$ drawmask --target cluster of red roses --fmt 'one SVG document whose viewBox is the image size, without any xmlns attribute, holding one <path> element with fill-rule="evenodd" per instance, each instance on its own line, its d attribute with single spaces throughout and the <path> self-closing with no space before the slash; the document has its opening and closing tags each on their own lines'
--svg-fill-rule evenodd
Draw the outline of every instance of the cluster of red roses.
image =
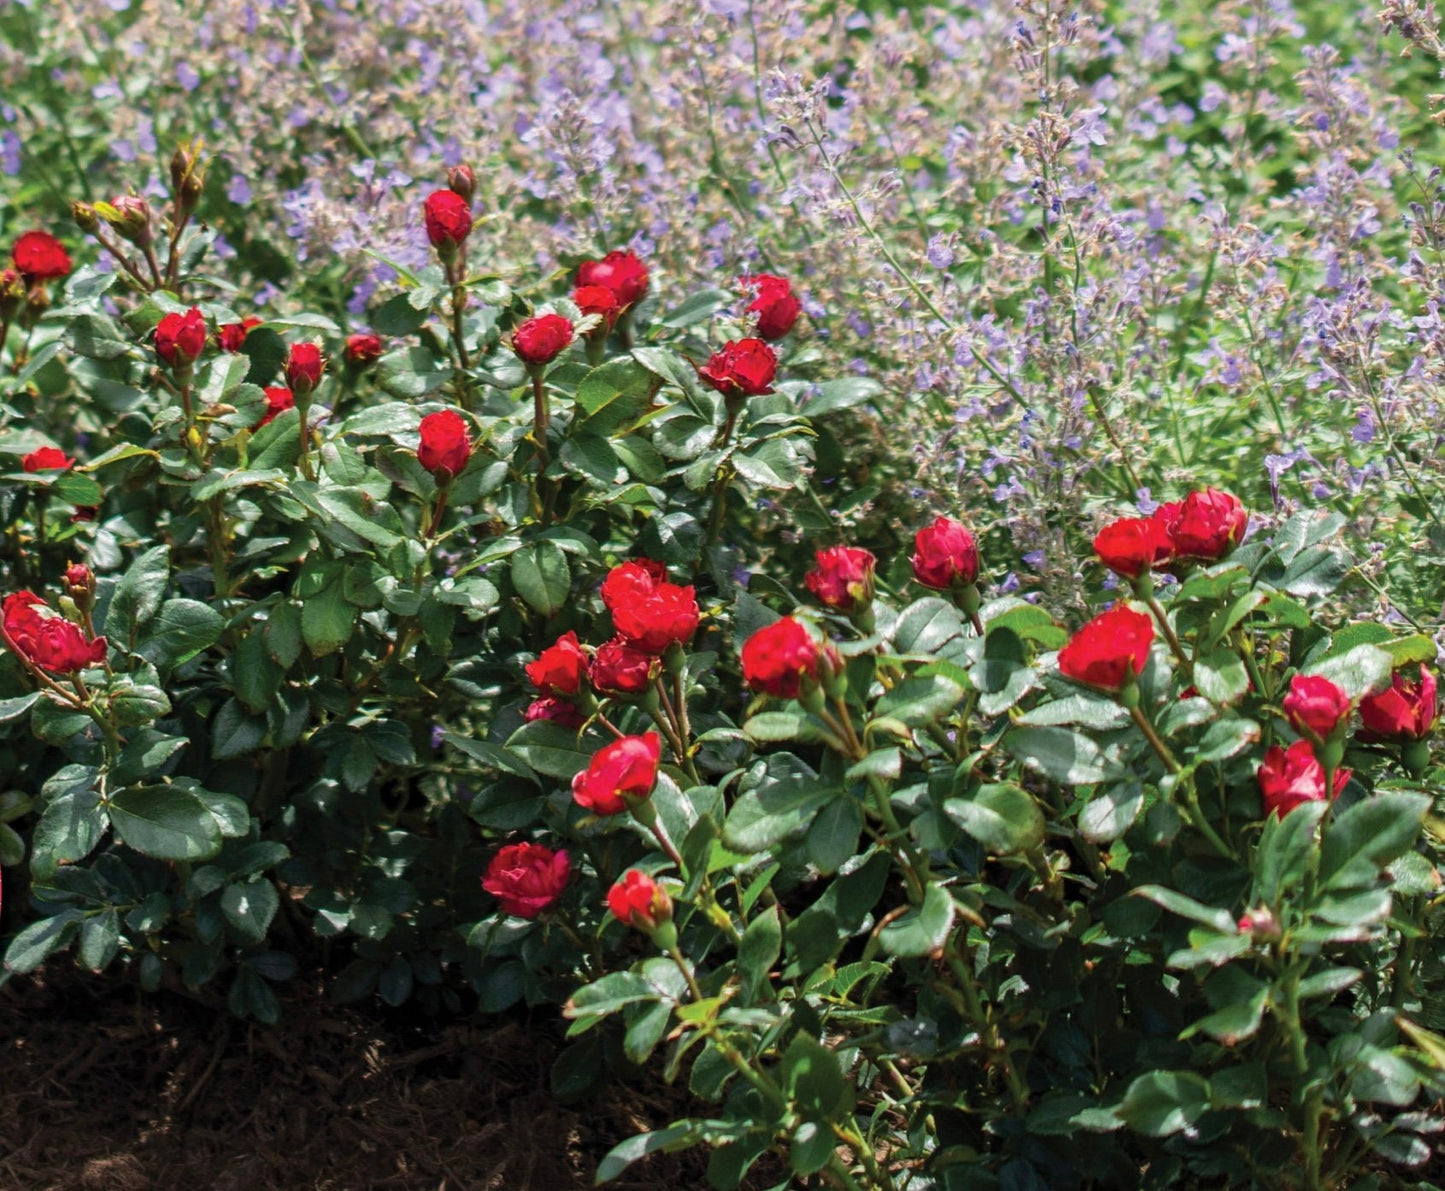
<svg viewBox="0 0 1445 1191">
<path fill-rule="evenodd" d="M 7 595 L 3 602 L 3 630 L 6 645 L 30 667 L 54 674 L 74 674 L 85 668 L 103 664 L 107 655 L 106 637 L 93 637 L 85 628 L 52 611 L 44 599 L 27 589 Z M 86 566 L 76 564 L 68 568 L 65 576 L 69 595 L 87 608 L 94 591 L 94 577 Z"/>
<path fill-rule="evenodd" d="M 1231 494 L 1211 488 L 1190 493 L 1183 501 L 1159 506 L 1151 516 L 1119 519 L 1105 526 L 1094 539 L 1094 550 L 1103 563 L 1120 575 L 1133 580 L 1146 571 L 1189 560 L 1217 561 L 1243 538 L 1249 518 L 1240 501 Z"/>
<path fill-rule="evenodd" d="M 12 246 L 11 265 L 0 270 L 0 347 L 10 325 L 22 311 L 26 312 L 27 322 L 45 310 L 49 304 L 45 283 L 68 276 L 72 268 L 71 259 L 58 238 L 43 230 L 31 230 L 20 235 Z"/>
</svg>

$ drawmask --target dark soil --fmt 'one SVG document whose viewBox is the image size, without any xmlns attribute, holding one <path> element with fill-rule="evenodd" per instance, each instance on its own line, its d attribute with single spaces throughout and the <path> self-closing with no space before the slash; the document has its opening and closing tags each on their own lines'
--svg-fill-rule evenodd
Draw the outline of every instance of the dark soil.
<svg viewBox="0 0 1445 1191">
<path fill-rule="evenodd" d="M 598 1160 L 618 1141 L 697 1111 L 679 1092 L 659 1082 L 608 1083 L 584 1104 L 559 1105 L 548 1092 L 548 1070 L 561 1045 L 563 1025 L 554 1015 L 419 1025 L 331 1005 L 319 995 L 292 1000 L 276 1027 L 243 1022 L 174 994 L 147 995 L 58 966 L 38 980 L 14 980 L 0 989 L 0 1188 L 4 1191 L 420 1191 L 565 1191 L 592 1186 Z M 650 1157 L 610 1185 L 623 1191 L 706 1187 L 704 1151 Z M 775 1169 L 754 1187 L 776 1186 L 781 1176 Z"/>
</svg>

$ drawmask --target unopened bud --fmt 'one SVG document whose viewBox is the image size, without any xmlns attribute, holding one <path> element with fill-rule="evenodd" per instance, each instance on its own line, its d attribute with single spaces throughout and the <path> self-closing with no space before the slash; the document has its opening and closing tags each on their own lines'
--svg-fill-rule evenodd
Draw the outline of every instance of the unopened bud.
<svg viewBox="0 0 1445 1191">
<path fill-rule="evenodd" d="M 146 199 L 133 195 L 118 197 L 103 213 L 107 222 L 122 238 L 142 248 L 152 243 L 151 212 Z"/>
<path fill-rule="evenodd" d="M 91 204 L 77 200 L 72 202 L 70 208 L 73 221 L 81 231 L 89 235 L 93 235 L 98 231 L 100 222 L 95 209 Z"/>
<path fill-rule="evenodd" d="M 82 612 L 87 612 L 92 608 L 96 589 L 95 576 L 88 566 L 81 564 L 72 564 L 65 570 L 64 579 L 67 593 Z"/>
<path fill-rule="evenodd" d="M 11 322 L 25 302 L 25 292 L 23 280 L 17 270 L 6 268 L 0 271 L 0 321 Z"/>
<path fill-rule="evenodd" d="M 448 173 L 448 188 L 470 204 L 473 198 L 475 187 L 475 174 L 471 167 L 465 164 L 461 164 L 450 169 Z"/>
</svg>

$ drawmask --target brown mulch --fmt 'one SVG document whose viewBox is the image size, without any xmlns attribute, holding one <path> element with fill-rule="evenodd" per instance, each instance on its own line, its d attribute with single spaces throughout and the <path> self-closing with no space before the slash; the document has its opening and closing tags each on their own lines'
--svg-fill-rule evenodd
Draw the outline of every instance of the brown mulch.
<svg viewBox="0 0 1445 1191">
<path fill-rule="evenodd" d="M 659 1081 L 605 1084 L 585 1103 L 563 1106 L 549 1096 L 547 1071 L 562 1045 L 563 1024 L 554 1015 L 422 1025 L 331 1005 L 318 994 L 294 994 L 276 1027 L 243 1022 L 172 993 L 149 995 L 54 964 L 54 970 L 0 987 L 0 1187 L 8 1191 L 194 1191 L 565 1191 L 592 1186 L 598 1160 L 615 1144 L 636 1132 L 661 1127 L 699 1108 Z M 625 1191 L 706 1187 L 704 1150 L 639 1162 L 610 1186 Z M 775 1168 L 756 1188 L 777 1184 Z"/>
</svg>

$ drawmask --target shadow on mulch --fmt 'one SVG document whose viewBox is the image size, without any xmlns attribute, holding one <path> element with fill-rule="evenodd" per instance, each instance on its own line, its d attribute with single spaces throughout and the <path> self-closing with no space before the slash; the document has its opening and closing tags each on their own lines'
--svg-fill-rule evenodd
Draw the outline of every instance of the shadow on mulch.
<svg viewBox="0 0 1445 1191">
<path fill-rule="evenodd" d="M 563 1024 L 554 1017 L 438 1025 L 428 1037 L 353 1009 L 335 1008 L 318 995 L 294 997 L 276 1027 L 241 1022 L 173 994 L 147 995 L 56 966 L 58 970 L 0 988 L 0 1189 L 19 1191 L 144 1191 L 166 1187 L 234 1191 L 560 1191 L 592 1186 L 597 1162 L 614 1144 L 637 1132 L 664 1126 L 695 1109 L 674 1088 L 613 1082 L 581 1105 L 559 1106 L 548 1093 L 548 1070 L 560 1047 Z M 706 1187 L 704 1151 L 650 1157 L 609 1186 L 625 1191 Z M 777 1184 L 777 1169 L 755 1188 Z"/>
</svg>

